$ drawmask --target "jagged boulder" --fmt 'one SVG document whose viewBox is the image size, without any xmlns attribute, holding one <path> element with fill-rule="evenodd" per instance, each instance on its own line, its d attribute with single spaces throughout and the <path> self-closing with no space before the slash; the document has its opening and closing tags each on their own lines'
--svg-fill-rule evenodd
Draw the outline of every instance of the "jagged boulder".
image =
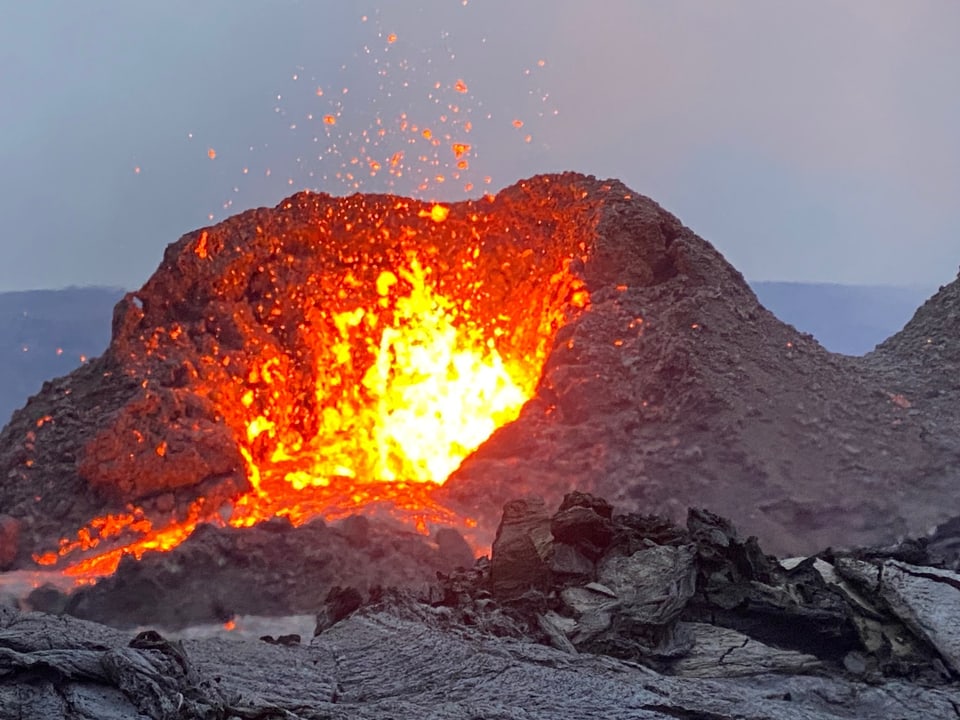
<svg viewBox="0 0 960 720">
<path fill-rule="evenodd" d="M 521 596 L 532 590 L 542 590 L 551 586 L 552 576 L 550 565 L 553 538 L 550 532 L 550 519 L 542 499 L 531 498 L 508 502 L 504 507 L 502 520 L 494 540 L 490 571 L 493 591 L 496 596 L 505 599 L 513 599 Z"/>
</svg>

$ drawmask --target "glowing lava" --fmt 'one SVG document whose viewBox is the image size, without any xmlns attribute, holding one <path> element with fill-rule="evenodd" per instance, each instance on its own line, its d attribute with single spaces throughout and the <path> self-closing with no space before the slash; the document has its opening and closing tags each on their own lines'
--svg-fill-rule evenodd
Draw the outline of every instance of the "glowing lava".
<svg viewBox="0 0 960 720">
<path fill-rule="evenodd" d="M 315 435 L 308 439 L 297 433 L 283 433 L 271 417 L 259 414 L 246 424 L 249 462 L 257 466 L 251 473 L 263 493 L 265 476 L 273 470 L 294 466 L 283 474 L 284 480 L 297 492 L 309 487 L 328 487 L 336 478 L 440 483 L 499 426 L 515 419 L 535 388 L 540 367 L 505 362 L 474 321 L 467 319 L 453 302 L 435 293 L 429 283 L 429 274 L 414 255 L 406 267 L 379 273 L 376 282 L 379 312 L 361 307 L 332 315 L 337 334 L 331 348 L 337 365 L 318 374 L 315 390 L 319 426 Z M 272 359 L 265 361 L 258 378 L 267 388 L 284 379 Z M 270 447 L 267 461 L 259 464 L 252 459 L 259 440 Z M 342 387 L 343 375 L 362 378 L 355 386 Z M 391 299 L 401 281 L 410 290 Z M 253 393 L 245 395 L 245 403 L 253 404 Z M 248 500 L 241 507 L 256 505 Z"/>
<path fill-rule="evenodd" d="M 82 577 L 112 573 L 125 553 L 138 558 L 148 550 L 170 550 L 185 540 L 201 521 L 244 528 L 273 517 L 286 517 L 296 526 L 319 516 L 331 522 L 358 512 L 386 514 L 424 533 L 439 524 L 467 531 L 476 524 L 439 503 L 431 492 L 499 427 L 514 420 L 535 392 L 556 330 L 589 301 L 583 282 L 568 270 L 572 257 L 558 247 L 543 255 L 480 233 L 476 228 L 497 221 L 439 204 L 411 206 L 399 201 L 390 214 L 361 216 L 380 231 L 364 231 L 356 221 L 324 215 L 339 230 L 311 229 L 339 263 L 300 266 L 287 264 L 293 277 L 272 276 L 243 246 L 226 247 L 216 229 L 198 232 L 182 252 L 206 272 L 218 262 L 226 269 L 242 259 L 258 277 L 272 277 L 269 285 L 257 290 L 249 314 L 233 310 L 221 320 L 204 319 L 204 329 L 231 322 L 242 340 L 240 351 L 227 352 L 206 330 L 196 333 L 176 319 L 155 325 L 151 334 L 137 336 L 147 352 L 138 356 L 146 393 L 156 369 L 195 356 L 192 392 L 215 403 L 217 418 L 232 432 L 249 488 L 237 498 L 197 497 L 166 517 L 131 503 L 126 510 L 96 518 L 53 551 L 34 557 L 40 564 L 51 565 L 70 555 L 65 572 Z M 137 427 L 133 446 L 150 450 L 129 466 L 139 472 L 143 462 L 175 464 L 178 440 Z M 480 268 L 514 268 L 520 287 L 492 285 Z M 388 259 L 380 249 L 357 255 L 369 236 L 393 249 Z M 516 297 L 515 307 L 503 304 L 503 292 Z M 328 200 L 304 196 L 307 207 Z M 295 235 L 262 246 L 297 241 Z M 468 239 L 450 244 L 448 237 Z"/>
</svg>

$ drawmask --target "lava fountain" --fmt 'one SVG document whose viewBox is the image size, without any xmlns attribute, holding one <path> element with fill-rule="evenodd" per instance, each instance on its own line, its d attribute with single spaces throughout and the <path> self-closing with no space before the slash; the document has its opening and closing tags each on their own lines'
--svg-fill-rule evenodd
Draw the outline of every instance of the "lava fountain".
<svg viewBox="0 0 960 720">
<path fill-rule="evenodd" d="M 441 206 L 392 196 L 358 195 L 347 198 L 300 192 L 273 210 L 253 210 L 185 236 L 168 248 L 161 266 L 140 291 L 128 294 L 115 311 L 112 343 L 102 362 L 102 379 L 114 389 L 99 428 L 79 449 L 76 471 L 107 511 L 85 522 L 77 534 L 34 556 L 35 561 L 81 575 L 111 573 L 122 555 L 175 547 L 202 521 L 245 527 L 279 515 L 297 525 L 313 518 L 337 519 L 358 512 L 384 511 L 424 532 L 438 523 L 468 530 L 474 522 L 439 503 L 431 492 L 498 427 L 515 420 L 535 391 L 558 329 L 589 305 L 589 294 L 579 270 L 587 260 L 590 238 L 581 233 L 598 204 L 574 183 L 544 178 L 477 200 Z"/>
</svg>

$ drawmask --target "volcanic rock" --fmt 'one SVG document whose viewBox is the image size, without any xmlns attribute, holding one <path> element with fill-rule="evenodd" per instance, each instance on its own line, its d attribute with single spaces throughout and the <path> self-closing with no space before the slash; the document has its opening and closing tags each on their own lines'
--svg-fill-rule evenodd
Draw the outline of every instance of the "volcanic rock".
<svg viewBox="0 0 960 720">
<path fill-rule="evenodd" d="M 322 611 L 318 614 L 315 634 L 318 634 L 344 619 L 361 607 L 364 601 L 363 595 L 354 587 L 343 588 L 335 585 L 327 594 Z"/>
<path fill-rule="evenodd" d="M 59 619 L 0 608 L 0 707 L 14 717 L 83 720 L 110 718 L 256 718 L 385 720 L 398 717 L 457 718 L 482 716 L 539 720 L 573 720 L 589 716 L 625 720 L 637 718 L 708 718 L 720 720 L 749 717 L 767 720 L 831 720 L 838 717 L 867 717 L 879 720 L 924 720 L 950 717 L 960 700 L 956 687 L 926 687 L 899 679 L 871 685 L 841 672 L 821 673 L 812 658 L 750 642 L 731 632 L 706 626 L 697 628 L 702 651 L 674 662 L 675 676 L 604 656 L 570 654 L 521 639 L 490 636 L 473 628 L 447 628 L 441 615 L 424 611 L 420 618 L 397 606 L 359 611 L 307 644 L 283 645 L 223 638 L 176 641 L 157 633 L 144 637 L 69 618 Z"/>
<path fill-rule="evenodd" d="M 474 553 L 467 542 L 459 532 L 450 528 L 440 528 L 435 534 L 433 538 L 438 550 L 440 561 L 444 565 L 440 569 L 446 572 L 459 568 L 470 567 L 474 561 Z"/>
<path fill-rule="evenodd" d="M 564 496 L 559 509 L 559 513 L 578 507 L 586 508 L 592 511 L 601 518 L 608 520 L 612 518 L 613 508 L 604 498 L 596 497 L 590 494 L 575 490 Z"/>
<path fill-rule="evenodd" d="M 848 558 L 840 558 L 837 563 L 837 572 L 861 589 L 875 595 L 918 637 L 924 639 L 933 646 L 954 673 L 960 672 L 960 581 L 960 575 L 949 570 L 911 565 L 889 558 L 884 559 L 881 563 L 868 563 Z"/>
<path fill-rule="evenodd" d="M 926 540 L 923 550 L 925 558 L 929 563 L 956 571 L 960 569 L 960 515 L 938 526 Z"/>
<path fill-rule="evenodd" d="M 32 590 L 20 605 L 26 609 L 32 610 L 55 615 L 61 615 L 65 613 L 70 601 L 68 595 L 62 590 L 47 582 Z"/>
<path fill-rule="evenodd" d="M 551 582 L 550 557 L 553 538 L 550 532 L 550 519 L 542 499 L 531 498 L 508 502 L 504 507 L 502 519 L 493 543 L 493 552 L 491 562 L 492 591 L 499 597 L 509 599 L 520 597 L 529 591 L 546 588 Z"/>
<path fill-rule="evenodd" d="M 370 536 L 370 521 L 365 517 L 361 515 L 354 515 L 347 518 L 339 524 L 339 528 L 350 545 L 356 548 L 363 548 L 369 546 Z"/>
<path fill-rule="evenodd" d="M 196 485 L 203 479 L 228 476 L 236 473 L 243 463 L 232 434 L 226 426 L 211 419 L 217 412 L 206 399 L 180 388 L 162 388 L 139 393 L 128 401 L 110 424 L 87 444 L 77 466 L 77 472 L 89 481 L 92 488 L 102 497 L 120 502 L 133 501 Z M 135 447 L 131 448 L 130 437 L 138 438 Z"/>
<path fill-rule="evenodd" d="M 595 569 L 593 560 L 582 553 L 572 545 L 566 544 L 555 544 L 549 560 L 549 570 L 557 577 L 572 579 L 580 578 L 587 582 L 593 577 Z"/>
<path fill-rule="evenodd" d="M 428 500 L 451 518 L 475 519 L 481 544 L 490 540 L 503 503 L 521 493 L 536 493 L 555 505 L 573 487 L 604 496 L 628 511 L 654 513 L 679 522 L 688 505 L 711 507 L 778 552 L 803 553 L 823 547 L 891 542 L 907 534 L 921 534 L 954 514 L 950 503 L 960 471 L 958 281 L 945 287 L 921 309 L 905 329 L 862 359 L 834 355 L 763 309 L 740 275 L 717 251 L 662 208 L 619 183 L 569 173 L 527 179 L 489 199 L 452 204 L 440 223 L 425 203 L 387 196 L 296 194 L 273 209 L 254 209 L 170 244 L 155 275 L 116 306 L 111 344 L 104 356 L 43 387 L 0 433 L 0 508 L 23 523 L 15 567 L 31 567 L 34 554 L 56 558 L 62 537 L 82 545 L 93 519 L 129 514 L 134 520 L 121 534 L 96 539 L 121 546 L 135 539 L 143 517 L 158 528 L 184 523 L 233 521 L 238 496 L 253 492 L 251 464 L 266 463 L 279 447 L 308 447 L 323 415 L 317 388 L 345 396 L 362 385 L 363 368 L 322 338 L 339 337 L 333 319 L 362 307 L 376 308 L 392 285 L 376 282 L 416 256 L 438 290 L 468 308 L 505 358 L 546 357 L 536 392 L 515 421 L 497 429 Z M 322 373 L 348 364 L 349 373 L 332 386 Z M 592 517 L 577 509 L 557 527 Z M 263 508 L 255 520 L 290 508 Z M 329 509 L 323 500 L 310 512 L 323 516 Z M 338 495 L 349 501 L 355 489 L 347 486 Z M 250 425 L 258 414 L 270 424 Z"/>
<path fill-rule="evenodd" d="M 580 506 L 572 506 L 565 509 L 561 509 L 553 518 L 550 529 L 553 537 L 560 541 L 574 546 L 584 554 L 588 556 L 594 556 L 598 554 L 600 549 L 608 545 L 613 535 L 613 526 L 609 519 L 597 514 L 592 508 Z"/>
<path fill-rule="evenodd" d="M 871 361 L 881 362 L 886 359 L 892 359 L 891 366 L 909 363 L 921 376 L 934 374 L 944 370 L 960 368 L 960 283 L 955 281 L 943 286 L 915 313 L 904 329 L 879 345 L 870 356 Z M 960 390 L 960 382 L 957 375 L 951 372 L 934 383 L 939 394 L 953 394 Z M 916 377 L 913 373 L 903 373 L 904 381 Z"/>
<path fill-rule="evenodd" d="M 950 678 L 957 659 L 953 612 L 936 607 L 953 607 L 960 576 L 941 568 L 906 564 L 896 559 L 920 544 L 910 541 L 888 548 L 867 548 L 840 555 L 828 553 L 785 564 L 763 553 L 754 536 L 743 541 L 730 521 L 704 510 L 689 509 L 686 527 L 664 532 L 663 524 L 632 516 L 610 516 L 612 534 L 580 573 L 543 575 L 541 555 L 558 556 L 573 549 L 567 542 L 547 535 L 549 526 L 578 504 L 581 493 L 571 493 L 552 517 L 545 517 L 540 504 L 527 500 L 506 504 L 501 529 L 522 525 L 524 538 L 541 537 L 540 552 L 516 552 L 514 544 L 495 545 L 490 563 L 479 562 L 473 571 L 441 576 L 440 606 L 451 609 L 454 620 L 496 635 L 535 638 L 567 653 L 589 652 L 642 662 L 656 668 L 701 668 L 705 654 L 725 657 L 735 647 L 753 647 L 741 657 L 787 668 L 792 672 L 843 668 L 860 677 L 912 677 L 939 684 Z M 496 572 L 512 577 L 541 574 L 537 587 L 510 586 L 511 593 L 499 592 Z M 913 554 L 919 563 L 930 559 Z"/>
</svg>

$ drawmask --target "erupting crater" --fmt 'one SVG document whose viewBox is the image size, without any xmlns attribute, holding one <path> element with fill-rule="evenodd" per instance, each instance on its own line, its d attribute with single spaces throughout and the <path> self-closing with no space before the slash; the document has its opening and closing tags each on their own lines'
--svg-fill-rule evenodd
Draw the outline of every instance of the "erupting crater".
<svg viewBox="0 0 960 720">
<path fill-rule="evenodd" d="M 389 196 L 296 194 L 274 210 L 254 210 L 185 236 L 168 248 L 159 269 L 140 291 L 128 294 L 115 310 L 112 344 L 103 361 L 103 374 L 130 390 L 83 448 L 76 464 L 80 477 L 118 512 L 99 514 L 56 548 L 34 554 L 35 561 L 81 575 L 112 573 L 123 554 L 173 548 L 205 520 L 243 527 L 280 515 L 297 525 L 316 517 L 338 519 L 360 511 L 384 510 L 424 532 L 438 524 L 467 529 L 477 524 L 434 499 L 431 491 L 499 427 L 514 420 L 535 391 L 557 330 L 588 305 L 589 294 L 578 271 L 588 259 L 590 239 L 571 233 L 595 204 L 573 182 L 558 192 L 549 178 L 494 197 L 445 206 Z"/>
<path fill-rule="evenodd" d="M 952 364 L 957 282 L 945 287 L 905 330 L 864 358 L 834 356 L 760 306 L 743 277 L 711 246 L 658 205 L 620 183 L 569 173 L 533 178 L 481 199 L 441 206 L 393 196 L 297 194 L 275 208 L 251 210 L 170 244 L 155 275 L 116 306 L 109 350 L 70 375 L 47 383 L 0 433 L 0 569 L 50 566 L 81 578 L 112 573 L 122 556 L 175 548 L 200 525 L 225 536 L 243 562 L 252 524 L 278 517 L 299 526 L 314 518 L 337 521 L 359 512 L 404 523 L 413 539 L 443 526 L 473 537 L 476 548 L 489 544 L 506 500 L 533 493 L 555 503 L 571 488 L 600 494 L 624 510 L 681 517 L 689 505 L 708 507 L 731 518 L 777 553 L 810 552 L 829 545 L 876 543 L 944 521 L 956 478 L 955 393 L 940 380 L 958 375 Z"/>
</svg>

